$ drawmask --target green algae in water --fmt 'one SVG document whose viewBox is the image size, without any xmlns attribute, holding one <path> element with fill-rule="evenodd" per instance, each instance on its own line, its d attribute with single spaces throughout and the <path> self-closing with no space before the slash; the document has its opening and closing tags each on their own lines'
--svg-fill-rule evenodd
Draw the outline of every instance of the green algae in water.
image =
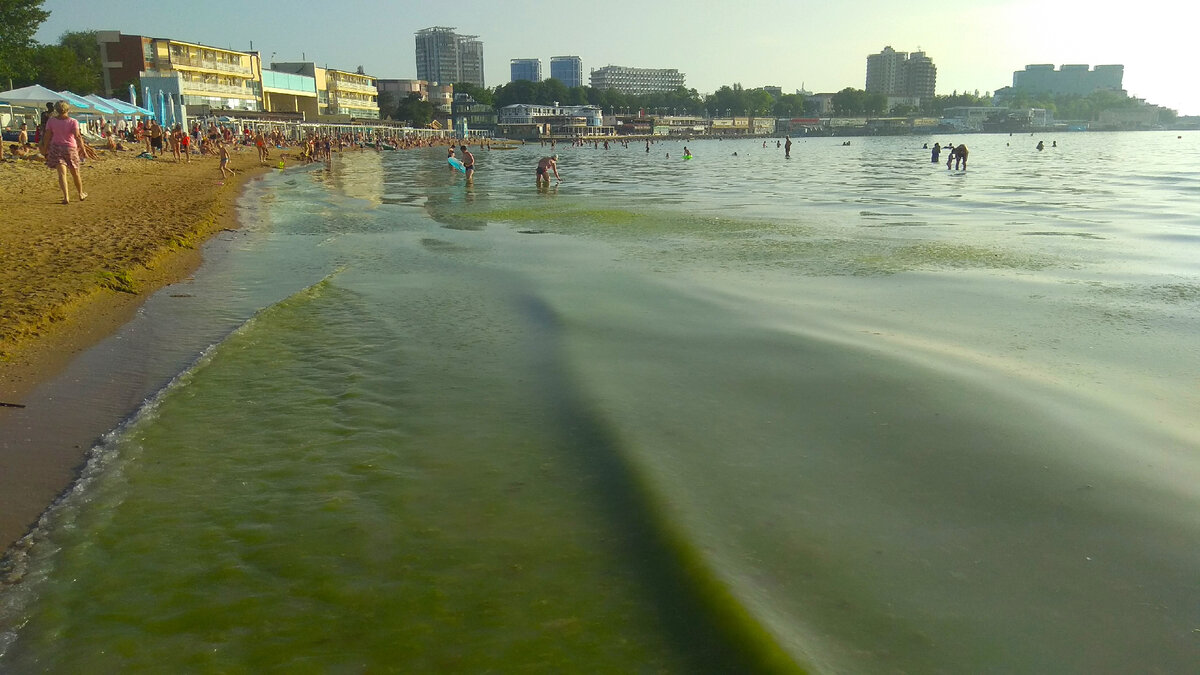
<svg viewBox="0 0 1200 675">
<path fill-rule="evenodd" d="M 587 420 L 514 375 L 508 364 L 523 358 L 515 327 L 490 314 L 493 338 L 468 346 L 450 339 L 467 314 L 487 315 L 488 299 L 463 297 L 459 308 L 402 300 L 404 322 L 390 323 L 367 310 L 374 301 L 325 282 L 262 314 L 162 399 L 153 413 L 119 440 L 119 457 L 91 489 L 69 524 L 53 531 L 54 573 L 42 586 L 8 664 L 60 672 L 179 671 L 254 672 L 260 670 L 462 672 L 535 668 L 563 672 L 777 672 L 795 669 L 676 539 L 657 543 L 650 520 L 600 432 L 580 433 Z"/>
<path fill-rule="evenodd" d="M 652 263 L 660 271 L 684 269 L 704 260 L 728 269 L 785 268 L 807 275 L 887 275 L 923 269 L 974 269 L 1043 270 L 1056 262 L 1051 256 L 961 244 L 927 241 L 905 245 L 903 241 L 862 237 L 851 239 L 822 235 L 813 227 L 792 222 L 720 217 L 654 210 L 605 209 L 557 205 L 546 208 L 504 208 L 472 212 L 472 218 L 519 225 L 536 224 L 542 232 L 595 236 L 618 244 L 633 256 Z"/>
<path fill-rule="evenodd" d="M 994 269 L 1039 270 L 1049 267 L 1053 262 L 1052 257 L 1035 254 L 1024 254 L 1015 251 L 990 249 L 971 245 L 936 242 L 922 242 L 917 244 L 892 248 L 877 254 L 860 256 L 851 261 L 856 274 L 891 274 L 922 269 Z"/>
<path fill-rule="evenodd" d="M 583 205 L 556 205 L 544 208 L 516 207 L 471 211 L 472 217 L 494 222 L 520 225 L 535 224 L 550 231 L 591 235 L 615 235 L 625 238 L 646 235 L 682 235 L 704 238 L 735 238 L 748 233 L 766 234 L 783 232 L 794 233 L 807 230 L 803 226 L 793 223 L 760 219 L 744 219 L 692 214 L 684 212 L 651 209 L 639 210 L 616 208 L 599 208 Z"/>
</svg>

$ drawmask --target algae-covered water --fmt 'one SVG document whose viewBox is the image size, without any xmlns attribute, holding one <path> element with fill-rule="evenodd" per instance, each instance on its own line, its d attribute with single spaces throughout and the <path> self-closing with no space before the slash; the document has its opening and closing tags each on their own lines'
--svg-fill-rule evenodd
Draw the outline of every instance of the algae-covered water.
<svg viewBox="0 0 1200 675">
<path fill-rule="evenodd" d="M 548 148 L 478 151 L 474 185 L 446 168 L 443 150 L 345 153 L 332 163 L 278 173 L 251 186 L 241 203 L 243 226 L 193 279 L 163 291 L 146 306 L 161 343 L 195 342 L 199 347 L 162 370 L 175 378 L 94 449 L 81 481 L 46 516 L 17 562 L 19 581 L 0 594 L 0 670 L 7 672 L 1057 672 L 1190 672 L 1200 660 L 1200 430 L 1200 134 L 1064 134 L 1042 153 L 1027 136 L 797 140 L 789 161 L 771 140 L 707 141 L 652 146 L 558 147 L 562 185 L 536 190 L 532 168 Z M 924 141 L 966 141 L 973 151 L 967 173 L 930 164 Z"/>
</svg>

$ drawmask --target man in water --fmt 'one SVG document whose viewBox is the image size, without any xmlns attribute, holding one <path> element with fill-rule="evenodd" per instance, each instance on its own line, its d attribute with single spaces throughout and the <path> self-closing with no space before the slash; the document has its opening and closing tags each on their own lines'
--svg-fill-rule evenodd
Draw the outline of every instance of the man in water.
<svg viewBox="0 0 1200 675">
<path fill-rule="evenodd" d="M 464 170 L 468 184 L 473 181 L 474 165 L 474 156 L 468 149 L 466 145 L 460 145 L 462 156 L 461 160 L 464 166 Z"/>
<path fill-rule="evenodd" d="M 936 142 L 931 151 L 931 163 L 938 163 L 942 147 L 941 147 L 940 143 Z"/>
<path fill-rule="evenodd" d="M 792 143 L 789 136 L 785 136 L 785 142 L 784 146 L 785 152 L 785 159 L 790 159 L 790 152 L 792 145 Z"/>
<path fill-rule="evenodd" d="M 549 172 L 553 172 L 556 181 L 561 181 L 557 168 L 557 164 L 558 154 L 553 156 L 541 158 L 538 163 L 536 173 L 536 182 L 538 187 L 542 186 L 544 181 L 545 186 L 549 187 Z"/>
</svg>

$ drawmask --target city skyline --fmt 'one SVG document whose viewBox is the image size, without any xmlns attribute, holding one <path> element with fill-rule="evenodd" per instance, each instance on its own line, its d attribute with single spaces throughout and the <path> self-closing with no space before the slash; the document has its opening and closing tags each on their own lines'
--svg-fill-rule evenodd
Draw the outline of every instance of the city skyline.
<svg viewBox="0 0 1200 675">
<path fill-rule="evenodd" d="M 502 5 L 466 0 L 455 6 L 454 17 L 438 7 L 417 6 L 401 10 L 381 0 L 347 0 L 337 7 L 343 21 L 313 18 L 327 15 L 328 5 L 296 0 L 287 13 L 228 0 L 212 0 L 202 12 L 178 0 L 162 0 L 150 12 L 133 0 L 80 4 L 70 0 L 45 0 L 43 8 L 52 13 L 34 36 L 39 42 L 52 43 L 65 31 L 110 30 L 165 37 L 230 48 L 259 51 L 265 62 L 310 60 L 349 72 L 360 66 L 377 78 L 416 78 L 412 35 L 429 26 L 450 25 L 465 34 L 478 35 L 487 53 L 485 77 L 490 86 L 507 83 L 511 58 L 548 58 L 566 53 L 582 58 L 585 81 L 588 71 L 611 64 L 642 68 L 675 68 L 687 74 L 687 87 L 706 93 L 737 82 L 748 88 L 776 85 L 788 94 L 802 87 L 817 93 L 864 87 L 867 56 L 890 44 L 899 51 L 924 51 L 938 66 L 936 93 L 991 91 L 1012 84 L 1013 73 L 1031 64 L 1123 64 L 1125 88 L 1130 94 L 1188 115 L 1200 115 L 1200 92 L 1185 81 L 1186 21 L 1172 20 L 1177 4 L 1151 0 L 1129 15 L 1089 12 L 1081 2 L 1042 6 L 1028 0 L 987 0 L 969 5 L 943 0 L 914 0 L 901 12 L 878 0 L 866 0 L 851 7 L 805 6 L 769 1 L 754 18 L 731 12 L 717 20 L 691 3 L 667 0 L 620 19 L 628 24 L 619 32 L 596 20 L 594 8 L 563 5 L 551 15 L 529 1 Z"/>
</svg>

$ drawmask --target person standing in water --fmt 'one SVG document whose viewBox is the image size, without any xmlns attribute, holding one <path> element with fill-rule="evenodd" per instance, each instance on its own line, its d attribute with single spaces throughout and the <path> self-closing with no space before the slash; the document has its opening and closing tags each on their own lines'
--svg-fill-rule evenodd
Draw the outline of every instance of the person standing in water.
<svg viewBox="0 0 1200 675">
<path fill-rule="evenodd" d="M 460 150 L 462 154 L 462 162 L 464 167 L 464 171 L 468 183 L 473 182 L 474 167 L 475 163 L 473 154 L 468 149 L 466 145 L 461 145 Z"/>
<path fill-rule="evenodd" d="M 947 164 L 947 169 L 951 169 L 951 163 L 956 171 L 961 167 L 964 172 L 967 168 L 968 150 L 964 143 L 952 148 Z"/>
<path fill-rule="evenodd" d="M 790 152 L 792 145 L 792 141 L 790 140 L 790 136 L 785 136 L 785 141 L 784 145 L 785 153 L 785 159 L 790 159 Z"/>
<path fill-rule="evenodd" d="M 538 187 L 549 186 L 549 172 L 553 172 L 556 181 L 561 181 L 557 168 L 557 163 L 558 155 L 554 155 L 549 157 L 542 157 L 538 163 L 536 173 L 536 183 Z"/>
<path fill-rule="evenodd" d="M 942 149 L 940 143 L 936 142 L 931 151 L 931 163 L 938 163 L 939 161 L 941 149 Z"/>
</svg>

